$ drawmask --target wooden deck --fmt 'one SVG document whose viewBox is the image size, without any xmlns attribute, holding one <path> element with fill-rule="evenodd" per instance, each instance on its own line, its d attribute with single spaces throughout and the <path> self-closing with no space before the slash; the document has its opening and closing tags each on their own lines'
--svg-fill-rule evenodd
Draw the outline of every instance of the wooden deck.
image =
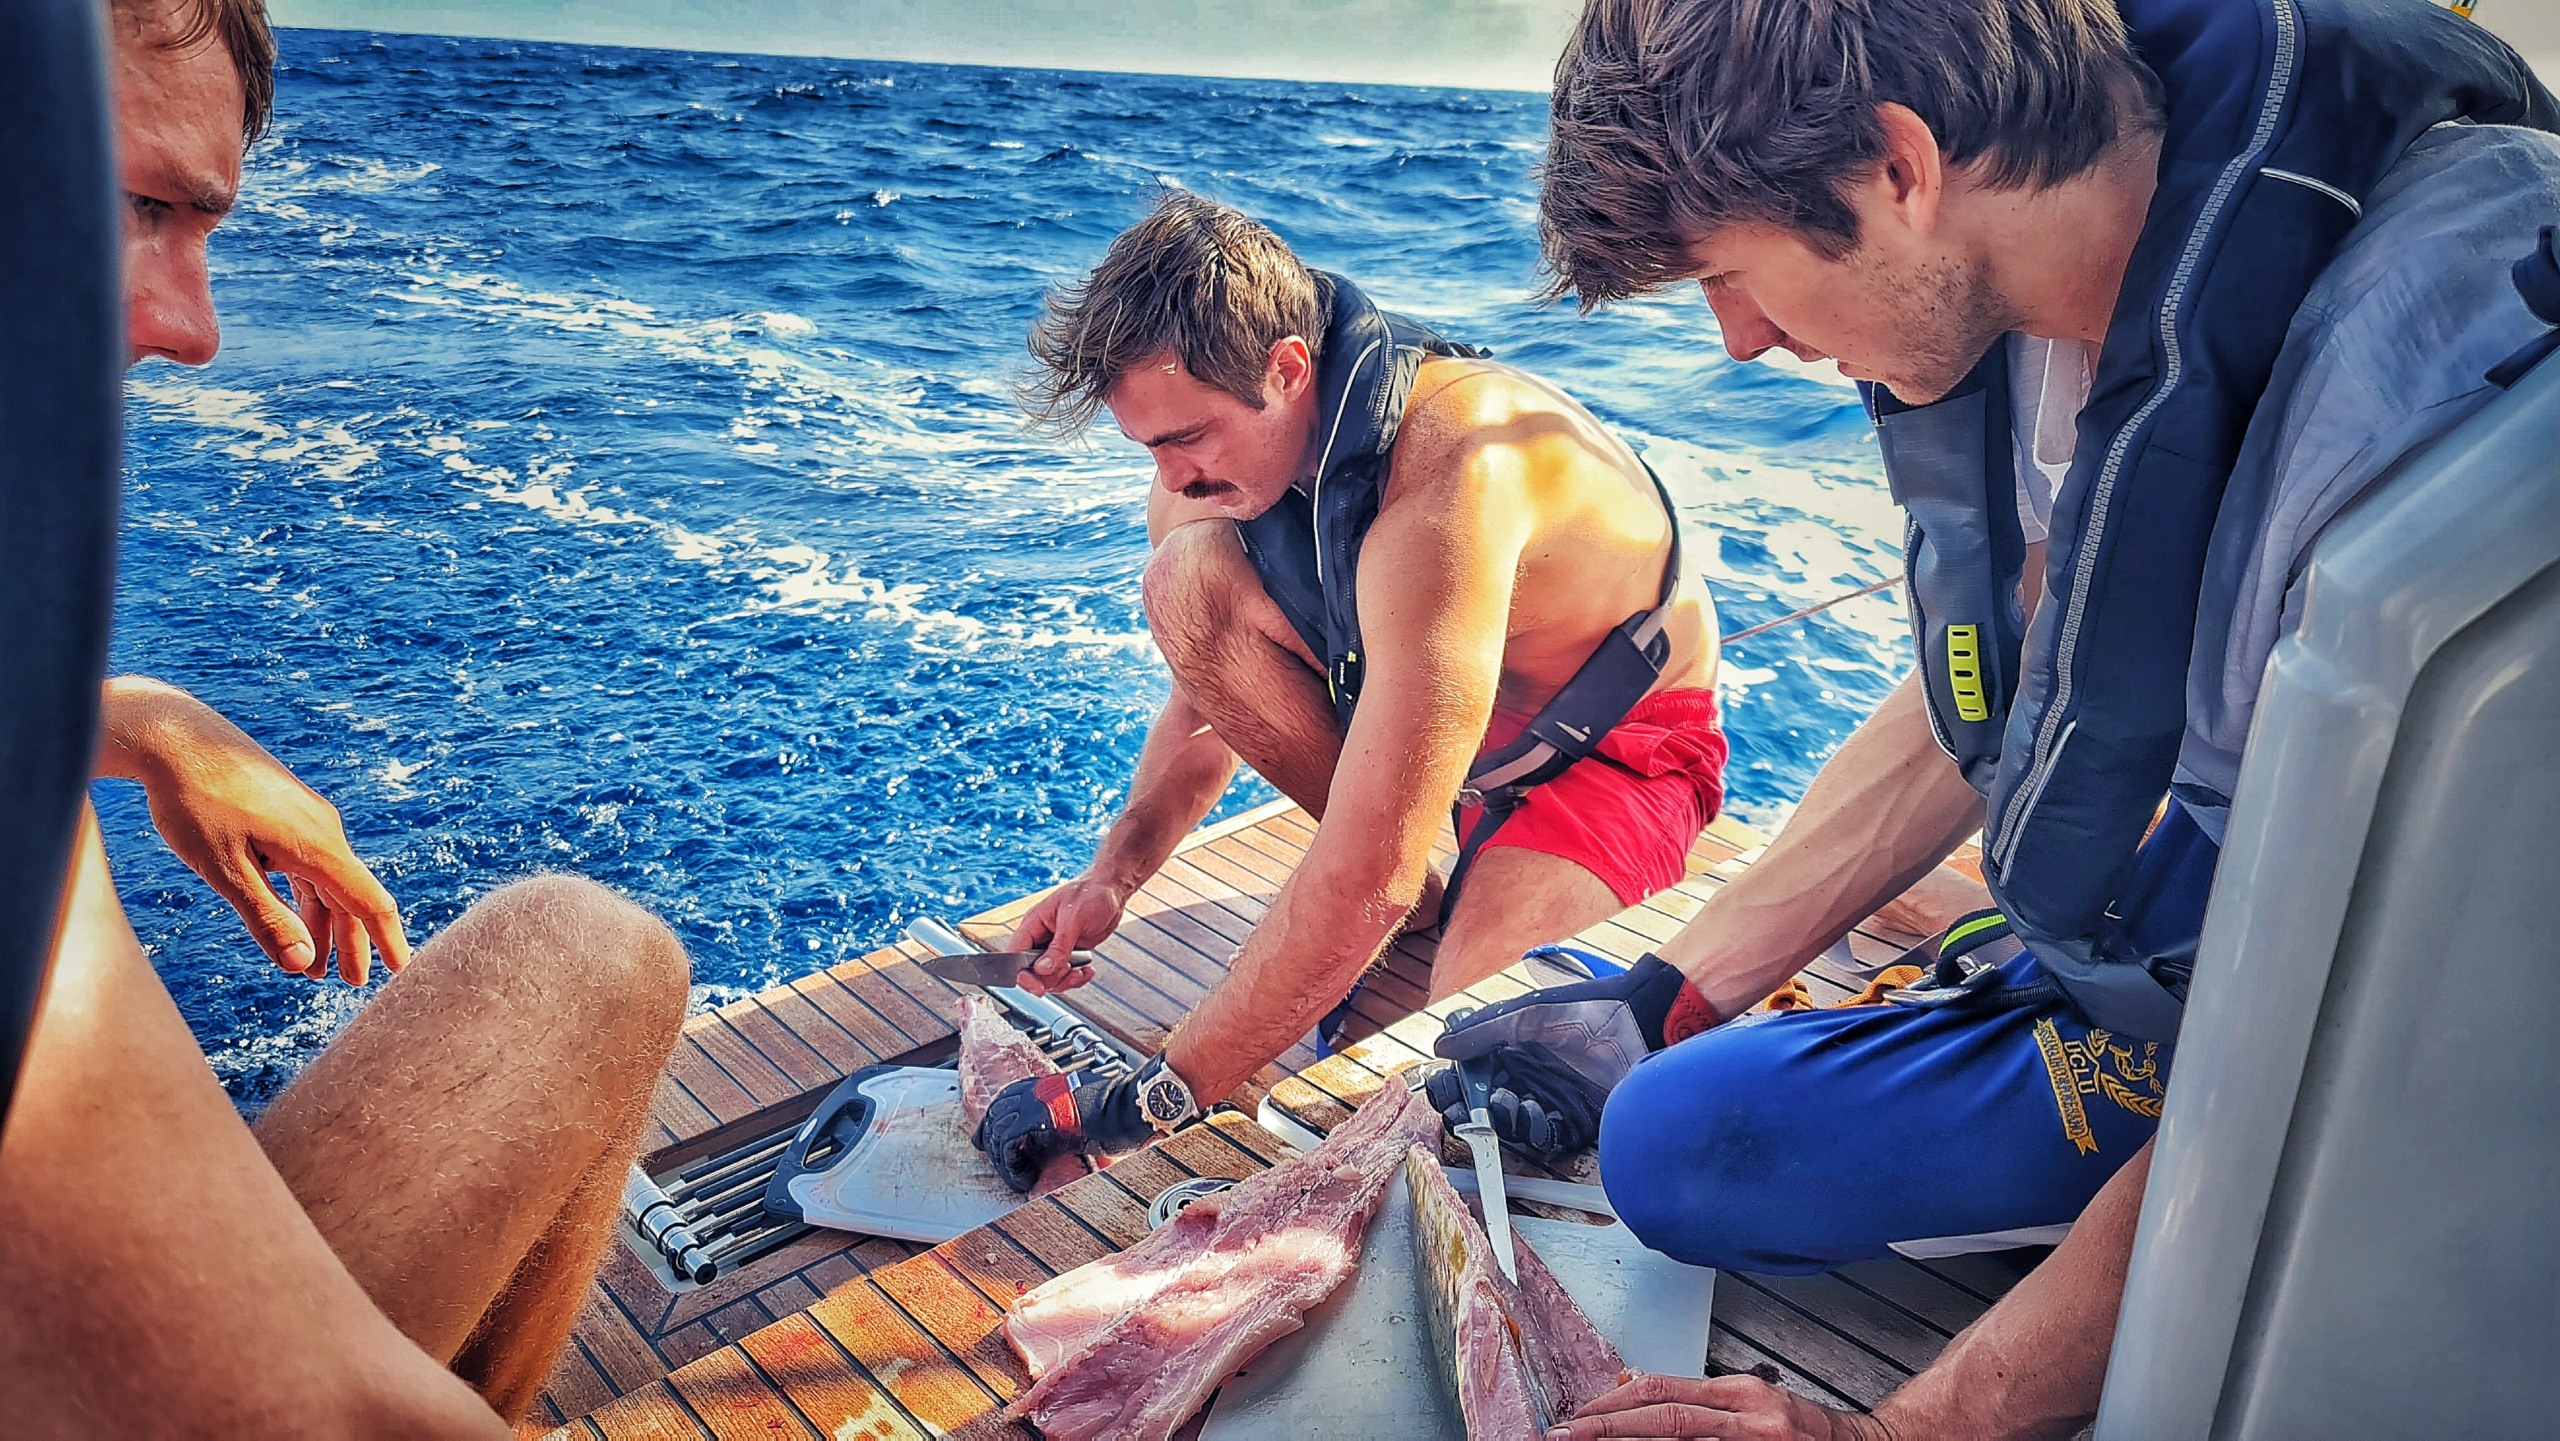
<svg viewBox="0 0 2560 1441">
<path fill-rule="evenodd" d="M 523 1430 L 602 1438 L 1030 1436 L 993 1414 L 1029 1383 L 996 1327 L 1012 1296 L 1143 1235 L 1145 1206 L 1162 1187 L 1194 1175 L 1242 1176 L 1287 1154 L 1286 1145 L 1242 1116 L 1222 1116 L 937 1248 L 821 1232 L 773 1252 L 698 1290 L 675 1296 L 619 1244 L 612 1248 L 568 1351 Z M 911 964 L 920 947 L 888 948 L 691 1020 L 655 1096 L 648 1168 L 656 1172 L 803 1116 L 841 1075 L 877 1062 L 934 1063 L 954 1050 L 958 993 Z M 1872 1406 L 2016 1281 L 2039 1252 L 1930 1261 L 1873 1261 L 1811 1278 L 1725 1274 L 1718 1288 L 1707 1359 L 1713 1373 L 1765 1367 L 1797 1391 L 1835 1405 Z M 1137 898 L 1090 985 L 1064 999 L 1120 1039 L 1149 1050 L 1216 979 L 1314 835 L 1306 814 L 1281 802 L 1195 834 Z M 1402 940 L 1365 986 L 1346 1051 L 1321 1062 L 1301 1047 L 1265 1070 L 1235 1102 L 1249 1113 L 1264 1097 L 1297 1124 L 1328 1131 L 1398 1067 L 1425 1055 L 1441 1021 L 1422 1010 L 1433 941 L 1428 935 Z M 1577 938 L 1592 949 L 1629 961 L 1662 942 L 1758 853 L 1760 835 L 1722 820 L 1698 843 L 1682 884 Z M 1870 926 L 1849 941 L 1857 965 L 1880 966 L 1914 939 Z M 1818 1004 L 1854 994 L 1863 979 L 1825 960 L 1803 976 Z M 961 923 L 971 936 L 1000 938 L 1036 897 L 1025 897 Z M 1525 988 L 1506 973 L 1435 1009 L 1489 1003 Z"/>
</svg>

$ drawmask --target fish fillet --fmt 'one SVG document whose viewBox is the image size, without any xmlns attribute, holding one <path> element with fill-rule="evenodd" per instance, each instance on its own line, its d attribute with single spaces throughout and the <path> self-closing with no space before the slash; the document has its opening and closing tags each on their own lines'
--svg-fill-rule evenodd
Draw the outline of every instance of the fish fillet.
<svg viewBox="0 0 2560 1441">
<path fill-rule="evenodd" d="M 1515 1232 L 1515 1259 L 1520 1276 L 1515 1301 L 1527 1364 L 1557 1421 L 1571 1418 L 1590 1402 L 1623 1384 L 1630 1374 L 1621 1356 L 1571 1297 L 1542 1260 Z M 1495 1279 L 1499 1290 L 1502 1282 L 1497 1269 Z"/>
<path fill-rule="evenodd" d="M 1567 1420 L 1586 1403 L 1620 1384 L 1624 1363 L 1523 1238 L 1513 1235 L 1519 1283 L 1502 1276 L 1483 1228 L 1451 1188 L 1434 1154 L 1418 1146 L 1407 1155 L 1406 1172 L 1413 1197 L 1424 1298 L 1444 1379 L 1455 1393 L 1470 1441 L 1536 1441 L 1550 1421 Z"/>
<path fill-rule="evenodd" d="M 1126 1250 L 1053 1278 L 1020 1298 L 1007 1321 L 1008 1333 L 1036 1379 L 1089 1344 L 1116 1319 L 1170 1285 L 1187 1264 L 1207 1250 L 1219 1231 L 1222 1216 L 1230 1207 L 1249 1203 L 1261 1188 L 1280 1185 L 1293 1168 L 1313 1164 L 1320 1155 L 1339 1169 L 1339 1157 L 1374 1144 L 1405 1121 L 1405 1106 L 1392 1096 L 1392 1087 L 1383 1089 L 1310 1154 L 1199 1201 Z"/>
<path fill-rule="evenodd" d="M 1195 1204 L 1128 1251 L 1087 1265 L 1024 1294 L 1006 1320 L 1006 1333 L 1037 1381 L 1007 1409 L 1009 1418 L 1032 1420 L 1051 1441 L 1110 1436 L 1162 1441 L 1199 1409 L 1212 1392 L 1273 1340 L 1288 1333 L 1353 1271 L 1364 1232 L 1408 1148 L 1436 1138 L 1440 1121 L 1429 1105 L 1393 1080 L 1314 1150 Z"/>
<path fill-rule="evenodd" d="M 965 992 L 961 998 L 960 1053 L 961 1104 L 967 1131 L 973 1140 L 988 1106 L 999 1092 L 1022 1079 L 1052 1074 L 1058 1070 L 1045 1053 L 1005 1019 L 1000 1004 L 982 995 Z M 1082 1156 L 1066 1155 L 1051 1159 L 1029 1193 L 1035 1199 L 1090 1172 L 1090 1163 Z"/>
</svg>

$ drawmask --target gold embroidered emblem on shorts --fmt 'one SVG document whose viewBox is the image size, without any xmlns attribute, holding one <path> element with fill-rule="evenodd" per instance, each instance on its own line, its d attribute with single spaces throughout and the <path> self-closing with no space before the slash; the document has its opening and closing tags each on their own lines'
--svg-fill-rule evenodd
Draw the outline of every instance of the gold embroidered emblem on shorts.
<svg viewBox="0 0 2560 1441">
<path fill-rule="evenodd" d="M 2133 1114 L 2156 1120 L 2161 1116 L 2166 1088 L 2158 1073 L 2158 1042 L 2142 1042 L 2138 1058 L 2132 1044 L 2120 1042 L 2107 1031 L 2094 1028 L 2081 1038 L 2064 1039 L 2050 1017 L 2035 1022 L 2036 1042 L 2045 1064 L 2063 1131 L 2082 1155 L 2100 1150 L 2081 1098 L 2097 1094 Z"/>
</svg>

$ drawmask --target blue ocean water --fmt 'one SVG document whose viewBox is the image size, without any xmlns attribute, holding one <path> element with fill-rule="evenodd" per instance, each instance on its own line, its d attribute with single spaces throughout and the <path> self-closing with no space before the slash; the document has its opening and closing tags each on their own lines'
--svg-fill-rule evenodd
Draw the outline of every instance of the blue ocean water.
<svg viewBox="0 0 2560 1441">
<path fill-rule="evenodd" d="M 1900 534 L 1854 393 L 1801 370 L 1728 362 L 1694 294 L 1592 316 L 1529 305 L 1543 96 L 711 55 L 287 30 L 274 134 L 249 157 L 242 207 L 213 245 L 225 350 L 199 372 L 152 362 L 132 375 L 126 534 L 115 664 L 184 685 L 234 718 L 341 809 L 353 838 L 425 937 L 494 885 L 538 868 L 575 868 L 644 899 L 681 931 L 707 1005 L 886 943 L 915 915 L 961 915 L 1075 872 L 1108 821 L 1165 682 L 1137 609 L 1147 465 L 1114 435 L 1067 447 L 1026 436 L 1007 392 L 1044 286 L 1080 273 L 1165 184 L 1211 193 L 1267 220 L 1312 261 L 1572 389 L 1654 461 L 1676 494 L 1729 631 L 1888 574 Z M 362 997 L 275 973 L 231 912 L 157 845 L 132 787 L 101 785 L 102 815 L 135 922 L 235 1100 L 255 1110 L 353 1014 Z M 1753 639 L 1727 656 L 1735 812 L 1768 823 L 1900 672 L 1900 614 L 1886 595 Z M 1227 811 L 1268 797 L 1248 778 Z"/>
</svg>

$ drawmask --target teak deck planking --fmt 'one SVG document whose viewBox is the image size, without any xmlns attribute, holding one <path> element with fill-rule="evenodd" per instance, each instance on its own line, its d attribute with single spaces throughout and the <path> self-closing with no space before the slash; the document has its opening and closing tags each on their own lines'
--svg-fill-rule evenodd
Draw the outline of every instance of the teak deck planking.
<svg viewBox="0 0 2560 1441">
<path fill-rule="evenodd" d="M 612 1247 L 568 1350 L 523 1430 L 586 1438 L 800 1436 L 887 1441 L 938 1435 L 1031 1436 L 996 1413 L 1029 1383 L 998 1329 L 1004 1306 L 1027 1288 L 1138 1239 L 1146 1204 L 1168 1184 L 1196 1175 L 1243 1176 L 1289 1154 L 1287 1145 L 1241 1115 L 1222 1114 L 938 1248 L 819 1231 L 692 1292 L 673 1296 L 621 1245 Z M 912 964 L 922 947 L 893 946 L 690 1019 L 655 1096 L 647 1167 L 656 1172 L 798 1119 L 843 1075 L 872 1063 L 934 1064 L 954 1051 L 958 992 Z M 1928 1261 L 1876 1260 L 1811 1278 L 1722 1274 L 1706 1353 L 1711 1373 L 1761 1368 L 1800 1393 L 1835 1405 L 1869 1407 L 1927 1361 L 2031 1265 L 2034 1252 Z M 1133 900 L 1124 929 L 1101 947 L 1095 982 L 1062 998 L 1122 1042 L 1151 1050 L 1208 987 L 1304 853 L 1314 825 L 1284 801 L 1198 832 Z M 1296 1046 L 1233 1099 L 1246 1112 L 1263 1101 L 1310 1130 L 1329 1131 L 1395 1069 L 1425 1056 L 1446 1011 L 1520 994 L 1521 979 L 1507 972 L 1425 1011 L 1433 942 L 1429 933 L 1402 939 L 1367 979 L 1344 1052 L 1323 1060 Z M 1702 837 L 1678 886 L 1576 938 L 1579 944 L 1627 962 L 1669 937 L 1765 844 L 1750 828 L 1720 820 Z M 1860 969 L 1882 966 L 1914 939 L 1870 924 L 1848 942 Z M 1820 959 L 1803 976 L 1818 1004 L 1849 996 L 1864 979 Z M 999 941 L 1038 898 L 1034 894 L 962 922 L 971 938 Z"/>
</svg>

